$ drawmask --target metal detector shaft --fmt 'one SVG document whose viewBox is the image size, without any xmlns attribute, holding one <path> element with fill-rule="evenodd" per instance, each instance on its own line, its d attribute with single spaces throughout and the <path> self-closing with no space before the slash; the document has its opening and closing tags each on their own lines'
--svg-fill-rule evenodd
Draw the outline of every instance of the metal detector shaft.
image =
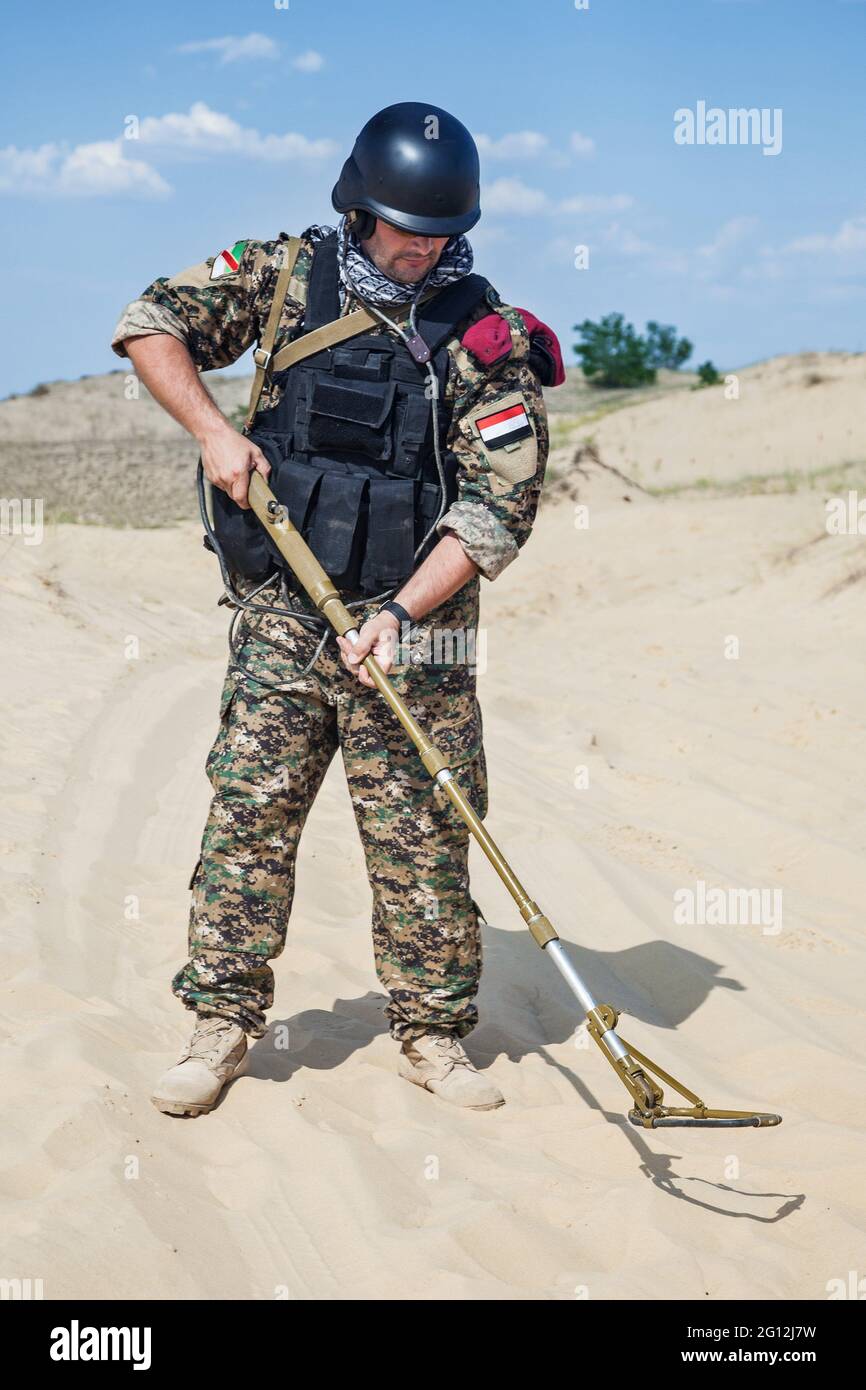
<svg viewBox="0 0 866 1390">
<path fill-rule="evenodd" d="M 428 737 L 371 654 L 363 660 L 367 672 L 414 744 L 428 773 L 444 790 L 511 895 L 534 941 L 549 955 L 586 1013 L 589 1032 L 636 1102 L 629 1118 L 635 1123 L 650 1127 L 664 1119 L 666 1123 L 727 1123 L 768 1125 L 778 1123 L 781 1117 L 748 1112 L 711 1111 L 693 1094 L 621 1040 L 616 1031 L 617 1013 L 610 1005 L 599 1004 L 569 959 L 550 920 L 526 892 L 450 771 L 447 757 Z M 359 638 L 356 621 L 343 603 L 337 589 L 291 521 L 286 507 L 279 503 L 262 475 L 254 471 L 250 475 L 249 500 L 253 511 L 319 611 L 324 615 L 338 634 L 353 642 Z M 688 1110 L 674 1110 L 661 1104 L 663 1092 L 649 1074 L 650 1067 L 694 1103 Z"/>
</svg>

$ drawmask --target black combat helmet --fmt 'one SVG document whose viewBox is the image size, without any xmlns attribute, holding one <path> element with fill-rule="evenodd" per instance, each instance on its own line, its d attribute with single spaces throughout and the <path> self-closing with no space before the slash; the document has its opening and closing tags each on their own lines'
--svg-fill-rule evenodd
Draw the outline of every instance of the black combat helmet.
<svg viewBox="0 0 866 1390">
<path fill-rule="evenodd" d="M 407 102 L 390 105 L 373 116 L 361 130 L 331 195 L 334 208 L 342 214 L 359 208 L 407 232 L 430 236 L 450 236 L 468 231 L 480 218 L 478 150 L 469 131 L 451 114 L 429 103 Z"/>
</svg>

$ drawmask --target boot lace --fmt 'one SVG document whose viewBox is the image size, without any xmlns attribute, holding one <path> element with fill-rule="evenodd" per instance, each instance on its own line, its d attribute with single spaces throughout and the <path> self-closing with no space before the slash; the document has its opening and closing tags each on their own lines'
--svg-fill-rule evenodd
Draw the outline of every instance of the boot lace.
<svg viewBox="0 0 866 1390">
<path fill-rule="evenodd" d="M 455 1036 L 447 1034 L 434 1035 L 434 1044 L 437 1054 L 452 1067 L 457 1066 L 463 1066 L 473 1070 L 473 1065 L 463 1049 L 460 1042 Z"/>
<path fill-rule="evenodd" d="M 225 1019 L 216 1018 L 212 1020 L 198 1023 L 192 1038 L 185 1052 L 183 1060 L 196 1059 L 213 1062 L 220 1060 L 220 1055 L 227 1031 L 235 1026 Z"/>
</svg>

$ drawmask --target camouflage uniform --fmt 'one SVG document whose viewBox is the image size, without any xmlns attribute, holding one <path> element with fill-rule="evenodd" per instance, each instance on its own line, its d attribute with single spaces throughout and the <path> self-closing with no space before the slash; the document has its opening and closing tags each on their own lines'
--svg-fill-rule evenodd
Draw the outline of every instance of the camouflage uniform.
<svg viewBox="0 0 866 1390">
<path fill-rule="evenodd" d="M 432 782 L 401 725 L 377 691 L 365 687 L 344 667 L 333 633 L 309 674 L 303 675 L 321 638 L 296 619 L 257 615 L 239 625 L 242 663 L 279 691 L 257 684 L 230 662 L 223 689 L 218 733 L 206 764 L 214 793 L 192 885 L 188 961 L 173 980 L 173 991 L 191 1008 L 229 1018 L 260 1037 L 273 996 L 271 961 L 283 950 L 293 895 L 295 855 L 304 822 L 337 746 L 341 752 L 373 894 L 373 936 L 376 970 L 387 995 L 391 1033 L 402 1042 L 438 1026 L 465 1036 L 477 1022 L 475 1001 L 481 968 L 480 930 L 468 878 L 468 830 L 443 791 Z M 549 440 L 541 385 L 528 363 L 529 337 L 522 317 L 491 290 L 450 341 L 446 398 L 454 402 L 453 419 L 444 447 L 459 460 L 458 497 L 437 526 L 439 533 L 454 532 L 481 574 L 492 581 L 513 560 L 531 532 L 544 475 Z M 210 279 L 214 257 L 169 279 L 159 279 L 122 313 L 112 344 L 123 357 L 123 339 L 137 334 L 168 333 L 184 342 L 201 371 L 234 363 L 262 334 L 276 282 L 285 234 L 273 242 L 246 241 L 235 272 Z M 390 678 L 423 728 L 440 745 L 481 818 L 487 813 L 487 774 L 471 644 L 478 627 L 479 574 L 415 625 Z M 519 401 L 526 409 L 534 434 L 506 452 L 487 448 L 474 422 Z M 482 365 L 459 341 L 471 325 L 492 312 L 502 316 L 510 329 L 511 350 L 491 366 Z M 313 245 L 304 235 L 283 311 L 275 351 L 295 336 L 302 323 Z M 260 408 L 277 404 L 279 388 L 268 383 Z M 292 607 L 315 614 L 307 595 L 292 594 Z M 379 605 L 356 608 L 359 628 Z M 348 295 L 343 313 L 360 306 Z"/>
</svg>

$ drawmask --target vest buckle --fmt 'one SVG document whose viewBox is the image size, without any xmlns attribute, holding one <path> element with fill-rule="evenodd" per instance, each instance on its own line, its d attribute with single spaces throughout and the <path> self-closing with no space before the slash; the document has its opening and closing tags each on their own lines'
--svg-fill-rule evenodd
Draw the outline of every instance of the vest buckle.
<svg viewBox="0 0 866 1390">
<path fill-rule="evenodd" d="M 258 346 L 253 353 L 253 359 L 257 367 L 267 373 L 274 353 Z"/>
</svg>

